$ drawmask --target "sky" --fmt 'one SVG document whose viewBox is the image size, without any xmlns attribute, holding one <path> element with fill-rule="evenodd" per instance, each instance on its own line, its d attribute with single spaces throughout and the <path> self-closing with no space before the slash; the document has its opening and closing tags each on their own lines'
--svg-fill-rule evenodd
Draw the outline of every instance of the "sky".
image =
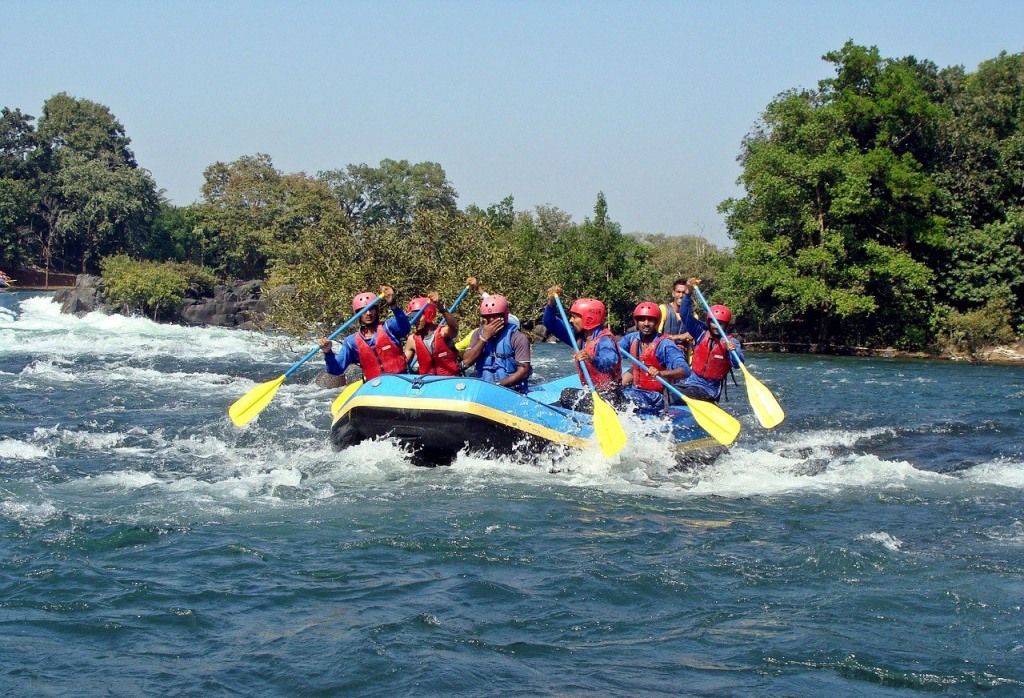
<svg viewBox="0 0 1024 698">
<path fill-rule="evenodd" d="M 440 163 L 459 195 L 459 206 L 487 206 L 513 195 L 516 211 L 554 205 L 579 221 L 592 215 L 598 192 L 605 192 L 609 217 L 627 232 L 702 235 L 719 246 L 730 246 L 718 204 L 741 194 L 737 158 L 744 137 L 773 98 L 789 89 L 814 86 L 835 73 L 820 57 L 850 41 L 878 48 L 883 57 L 913 56 L 970 70 L 1001 52 L 1024 52 L 1024 1 L 944 1 L 653 1 L 332 1 L 139 0 L 111 1 L 0 0 L 0 105 L 38 117 L 46 99 L 61 92 L 104 104 L 124 126 L 139 165 L 149 170 L 167 198 L 179 206 L 200 200 L 205 167 L 258 153 L 268 153 L 278 171 L 310 174 L 388 159 Z"/>
</svg>

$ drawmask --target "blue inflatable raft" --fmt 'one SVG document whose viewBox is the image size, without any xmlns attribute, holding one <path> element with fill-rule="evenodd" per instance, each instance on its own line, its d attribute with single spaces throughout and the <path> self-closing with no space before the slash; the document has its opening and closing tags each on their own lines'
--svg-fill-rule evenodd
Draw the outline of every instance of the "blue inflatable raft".
<svg viewBox="0 0 1024 698">
<path fill-rule="evenodd" d="M 410 449 L 417 465 L 441 465 L 451 463 L 460 451 L 489 453 L 526 459 L 552 449 L 587 449 L 595 447 L 592 415 L 563 408 L 556 404 L 564 388 L 580 388 L 579 378 L 573 375 L 532 388 L 527 396 L 475 378 L 387 374 L 365 382 L 346 399 L 336 401 L 332 408 L 331 442 L 334 448 L 340 450 L 367 440 L 392 437 Z M 668 417 L 651 418 L 651 433 L 663 435 L 679 463 L 708 462 L 725 449 L 698 426 L 686 406 L 670 407 Z"/>
</svg>

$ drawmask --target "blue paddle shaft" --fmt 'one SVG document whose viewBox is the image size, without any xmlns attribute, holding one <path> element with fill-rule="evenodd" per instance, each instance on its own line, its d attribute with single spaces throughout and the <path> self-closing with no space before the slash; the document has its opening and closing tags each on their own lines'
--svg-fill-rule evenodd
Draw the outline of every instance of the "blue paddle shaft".
<svg viewBox="0 0 1024 698">
<path fill-rule="evenodd" d="M 575 338 L 575 330 L 569 321 L 559 296 L 555 294 L 554 299 L 570 339 L 575 354 L 579 352 L 579 348 Z M 588 369 L 584 361 L 577 361 L 587 382 L 588 386 L 592 392 L 596 391 Z"/>
<path fill-rule="evenodd" d="M 680 391 L 660 376 L 654 376 L 658 381 L 674 394 L 681 399 L 685 399 Z M 639 367 L 645 369 L 649 368 L 641 361 L 628 352 L 621 352 L 623 356 L 624 356 Z"/>
<path fill-rule="evenodd" d="M 361 309 L 351 318 L 333 332 L 327 337 L 330 341 L 334 339 L 362 316 L 366 312 L 373 307 L 379 302 L 380 298 L 376 297 L 373 301 Z M 284 377 L 287 378 L 311 358 L 321 351 L 319 346 L 312 350 L 285 372 Z"/>
<path fill-rule="evenodd" d="M 448 310 L 448 314 L 454 313 L 457 308 L 470 290 L 470 286 L 466 286 Z M 439 324 L 444 324 L 446 320 L 442 319 Z"/>
</svg>

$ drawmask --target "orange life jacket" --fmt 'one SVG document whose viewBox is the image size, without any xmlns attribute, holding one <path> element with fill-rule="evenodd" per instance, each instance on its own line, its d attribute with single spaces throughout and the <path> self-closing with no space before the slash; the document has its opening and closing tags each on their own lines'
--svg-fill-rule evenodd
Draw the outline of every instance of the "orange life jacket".
<svg viewBox="0 0 1024 698">
<path fill-rule="evenodd" d="M 363 338 L 361 330 L 355 334 L 360 366 L 364 374 L 364 378 L 368 380 L 385 373 L 390 374 L 403 373 L 407 371 L 407 364 L 402 350 L 391 338 L 384 328 L 384 323 L 379 323 L 375 333 L 375 342 L 373 347 Z"/>
<path fill-rule="evenodd" d="M 701 377 L 710 380 L 722 380 L 729 375 L 732 365 L 726 340 L 721 338 L 714 342 L 711 337 L 711 332 L 707 331 L 694 349 L 691 364 L 692 371 Z"/>
<path fill-rule="evenodd" d="M 645 365 L 662 371 L 666 369 L 657 358 L 657 349 L 660 343 L 666 339 L 666 335 L 660 335 L 645 348 L 642 354 L 638 354 L 641 340 L 638 336 L 630 346 L 630 354 L 638 358 Z M 663 386 L 658 379 L 649 375 L 646 371 L 637 366 L 634 370 L 633 384 L 638 388 L 653 391 L 663 391 Z"/>
<path fill-rule="evenodd" d="M 613 333 L 607 327 L 586 341 L 582 348 L 592 358 L 596 356 L 596 349 L 598 341 L 604 337 L 609 337 L 616 349 L 617 362 L 609 373 L 602 373 L 591 363 L 587 366 L 595 388 L 599 390 L 612 383 L 621 383 L 621 357 L 618 352 L 619 348 Z M 577 362 L 577 368 L 582 386 L 587 384 L 581 366 Z"/>
<path fill-rule="evenodd" d="M 435 328 L 434 332 L 429 335 L 426 340 L 418 333 L 414 335 L 415 348 L 419 375 L 425 375 L 453 376 L 458 375 L 458 354 L 440 334 L 439 328 Z"/>
</svg>

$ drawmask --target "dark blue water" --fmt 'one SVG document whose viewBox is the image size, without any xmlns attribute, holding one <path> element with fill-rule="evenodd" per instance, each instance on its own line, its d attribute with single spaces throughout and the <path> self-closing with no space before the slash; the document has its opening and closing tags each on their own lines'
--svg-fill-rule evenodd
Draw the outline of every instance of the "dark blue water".
<svg viewBox="0 0 1024 698">
<path fill-rule="evenodd" d="M 307 350 L 239 332 L 160 326 L 141 319 L 61 316 L 46 296 L 0 294 L 0 694 L 371 695 L 904 695 L 910 692 L 1001 695 L 1024 694 L 1024 369 L 928 362 L 752 355 L 750 371 L 773 389 L 788 412 L 787 422 L 769 433 L 756 425 L 741 386 L 725 405 L 745 426 L 736 447 L 711 468 L 677 473 L 661 445 L 627 422 L 631 445 L 610 463 L 593 452 L 535 465 L 461 456 L 451 468 L 418 469 L 391 443 L 366 444 L 338 455 L 327 446 L 328 406 L 335 393 L 311 386 L 315 365 L 289 379 L 255 424 L 236 430 L 225 416 L 228 405 L 255 385 L 278 375 Z M 539 346 L 536 355 L 542 379 L 569 370 L 564 347 Z"/>
</svg>

